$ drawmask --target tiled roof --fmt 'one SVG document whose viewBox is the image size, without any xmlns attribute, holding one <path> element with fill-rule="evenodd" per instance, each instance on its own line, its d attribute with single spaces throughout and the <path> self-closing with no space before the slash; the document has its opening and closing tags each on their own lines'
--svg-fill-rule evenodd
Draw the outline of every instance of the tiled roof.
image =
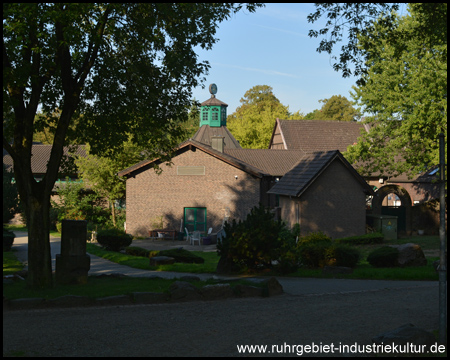
<svg viewBox="0 0 450 360">
<path fill-rule="evenodd" d="M 32 146 L 32 156 L 31 161 L 32 173 L 36 175 L 43 174 L 47 173 L 47 164 L 50 158 L 50 156 L 52 145 L 36 144 Z M 71 150 L 77 155 L 85 156 L 86 154 L 85 145 L 79 145 L 74 147 L 64 147 L 63 151 L 65 156 L 69 156 L 69 151 Z M 13 161 L 11 156 L 3 148 L 3 162 L 7 167 L 13 166 Z M 60 172 L 63 172 L 61 168 L 60 167 Z"/>
<path fill-rule="evenodd" d="M 206 153 L 230 164 L 246 172 L 258 177 L 270 175 L 262 170 L 242 160 L 229 155 L 229 154 L 220 152 L 205 144 L 192 139 L 190 139 L 180 144 L 177 149 L 177 153 L 180 153 L 193 146 L 194 147 Z M 157 157 L 156 159 L 144 160 L 128 168 L 123 170 L 118 173 L 119 176 L 130 176 L 137 171 L 145 169 L 153 164 L 159 160 Z"/>
<path fill-rule="evenodd" d="M 367 193 L 372 194 L 373 193 L 370 187 L 364 180 L 352 167 L 345 159 L 339 151 L 335 150 L 336 151 L 318 152 L 305 154 L 301 160 L 272 187 L 268 193 L 291 196 L 300 196 L 319 175 L 337 158 L 343 163 L 362 185 Z"/>
<path fill-rule="evenodd" d="M 241 149 L 239 142 L 235 139 L 229 130 L 225 126 L 215 127 L 211 127 L 208 125 L 202 125 L 192 138 L 194 140 L 209 146 L 211 146 L 211 136 L 224 136 L 224 149 Z"/>
<path fill-rule="evenodd" d="M 357 138 L 361 135 L 361 130 L 365 127 L 359 122 L 350 122 L 311 120 L 281 120 L 277 119 L 277 123 L 280 126 L 287 150 L 302 150 L 306 152 L 337 150 L 345 152 L 348 146 L 357 142 Z"/>
<path fill-rule="evenodd" d="M 216 98 L 213 94 L 211 97 L 211 98 L 201 103 L 201 106 L 227 106 L 229 105 L 225 103 Z"/>
<path fill-rule="evenodd" d="M 297 150 L 291 150 L 247 149 L 226 149 L 225 152 L 230 155 L 243 161 L 273 176 L 282 176 L 290 170 L 295 165 L 296 165 L 305 154 L 303 151 Z"/>
</svg>

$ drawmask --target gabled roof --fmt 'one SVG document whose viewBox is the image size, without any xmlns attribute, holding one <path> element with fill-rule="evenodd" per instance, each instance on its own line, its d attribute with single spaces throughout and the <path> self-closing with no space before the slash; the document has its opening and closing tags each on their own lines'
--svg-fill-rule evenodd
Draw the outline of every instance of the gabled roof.
<svg viewBox="0 0 450 360">
<path fill-rule="evenodd" d="M 226 153 L 247 163 L 273 176 L 283 176 L 295 165 L 296 165 L 305 154 L 303 151 L 297 150 L 266 149 L 265 149 L 225 149 Z"/>
<path fill-rule="evenodd" d="M 364 125 L 359 122 L 329 121 L 324 120 L 283 120 L 277 119 L 272 134 L 271 145 L 276 131 L 280 131 L 283 141 L 285 150 L 302 150 L 306 152 L 337 150 L 345 152 L 348 146 L 356 143 L 361 134 L 361 129 L 364 129 Z"/>
<path fill-rule="evenodd" d="M 176 150 L 177 155 L 185 151 L 195 148 L 206 153 L 239 169 L 259 178 L 270 175 L 263 171 L 241 160 L 227 154 L 218 151 L 209 146 L 192 139 L 191 138 L 178 146 Z M 141 162 L 119 172 L 118 176 L 125 176 L 129 177 L 138 172 L 147 170 L 159 161 L 159 157 L 154 159 L 141 161 Z"/>
<path fill-rule="evenodd" d="M 281 195 L 294 196 L 300 196 L 315 180 L 332 162 L 336 160 L 340 161 L 361 184 L 366 193 L 373 195 L 373 190 L 348 162 L 338 150 L 335 151 L 319 152 L 305 154 L 301 160 L 278 182 L 268 191 L 268 193 Z"/>
<path fill-rule="evenodd" d="M 191 139 L 206 145 L 211 146 L 211 136 L 224 136 L 224 149 L 242 149 L 239 143 L 233 136 L 226 126 L 215 127 L 211 127 L 208 125 L 202 125 L 199 129 Z"/>
<path fill-rule="evenodd" d="M 50 158 L 51 150 L 53 145 L 33 144 L 32 147 L 31 168 L 33 175 L 44 175 L 47 171 L 47 164 Z M 79 145 L 75 146 L 65 147 L 64 146 L 63 151 L 64 156 L 70 156 L 71 153 L 81 156 L 86 156 L 86 149 L 85 145 Z M 7 151 L 3 148 L 3 162 L 7 168 L 13 167 L 13 162 L 12 158 Z M 65 173 L 63 169 L 60 166 L 59 172 Z"/>
</svg>

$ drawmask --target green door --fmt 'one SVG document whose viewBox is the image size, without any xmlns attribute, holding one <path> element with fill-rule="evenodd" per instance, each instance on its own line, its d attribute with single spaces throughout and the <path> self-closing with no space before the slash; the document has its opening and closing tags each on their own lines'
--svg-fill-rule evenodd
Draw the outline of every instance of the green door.
<svg viewBox="0 0 450 360">
<path fill-rule="evenodd" d="M 198 231 L 206 232 L 206 212 L 207 214 L 206 208 L 184 208 L 184 223 L 189 232 Z"/>
</svg>

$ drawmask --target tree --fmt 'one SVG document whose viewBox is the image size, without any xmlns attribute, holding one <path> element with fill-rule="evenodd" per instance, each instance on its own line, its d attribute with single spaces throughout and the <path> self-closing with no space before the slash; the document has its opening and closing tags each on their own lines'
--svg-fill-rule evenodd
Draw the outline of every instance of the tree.
<svg viewBox="0 0 450 360">
<path fill-rule="evenodd" d="M 320 110 L 314 112 L 313 120 L 325 120 L 348 121 L 356 121 L 360 119 L 360 113 L 353 107 L 351 102 L 345 97 L 340 95 L 333 95 L 331 98 L 319 100 L 323 105 Z"/>
<path fill-rule="evenodd" d="M 339 58 L 333 55 L 332 59 L 337 60 L 332 67 L 337 71 L 342 71 L 343 77 L 347 77 L 352 75 L 361 76 L 365 74 L 367 70 L 364 56 L 358 46 L 358 36 L 367 37 L 374 22 L 381 17 L 386 31 L 385 36 L 389 43 L 400 45 L 407 39 L 408 34 L 397 31 L 397 13 L 400 3 L 315 3 L 316 11 L 308 15 L 307 20 L 312 23 L 318 21 L 322 16 L 326 16 L 327 22 L 321 30 L 309 30 L 309 36 L 316 38 L 320 35 L 328 36 L 321 40 L 317 51 L 332 54 L 334 46 L 343 40 L 346 34 L 348 39 L 347 44 L 342 45 Z M 409 3 L 409 8 L 415 11 L 418 23 L 413 36 L 420 41 L 425 41 L 429 47 L 447 42 L 447 30 L 446 3 Z M 363 79 L 359 79 L 357 84 L 360 84 Z"/>
<path fill-rule="evenodd" d="M 227 117 L 227 126 L 235 138 L 239 141 L 241 146 L 245 148 L 259 148 L 261 149 L 268 148 L 276 118 L 287 119 L 293 118 L 300 119 L 304 116 L 298 111 L 291 115 L 288 107 L 283 105 L 275 96 L 272 91 L 272 87 L 265 85 L 257 85 L 247 91 L 244 96 L 240 101 L 241 105 L 235 111 Z"/>
<path fill-rule="evenodd" d="M 143 159 L 142 153 L 138 147 L 137 147 L 129 141 L 124 146 L 123 151 L 119 153 L 113 158 L 97 156 L 90 154 L 88 145 L 86 151 L 86 156 L 78 156 L 75 162 L 85 186 L 94 192 L 98 197 L 107 199 L 110 206 L 113 225 L 116 226 L 115 200 L 123 198 L 125 194 L 125 180 L 115 175 L 120 171 L 138 162 Z"/>
<path fill-rule="evenodd" d="M 364 112 L 370 114 L 364 122 L 370 126 L 370 131 L 362 135 L 357 144 L 348 148 L 347 157 L 352 162 L 363 162 L 365 166 L 359 170 L 368 173 L 379 171 L 385 175 L 394 175 L 402 173 L 417 174 L 429 167 L 439 163 L 438 136 L 440 132 L 447 133 L 447 44 L 439 44 L 433 40 L 424 40 L 422 36 L 416 36 L 421 26 L 421 13 L 416 11 L 415 6 L 409 6 L 409 15 L 400 18 L 397 25 L 398 31 L 406 39 L 401 43 L 392 43 L 386 33 L 386 26 L 382 19 L 374 25 L 371 33 L 359 38 L 359 48 L 366 55 L 367 75 L 363 76 L 364 84 L 354 88 L 353 98 L 364 108 Z"/>
<path fill-rule="evenodd" d="M 3 145 L 14 161 L 15 177 L 20 197 L 29 221 L 28 226 L 29 243 L 28 252 L 29 269 L 28 284 L 34 287 L 48 287 L 52 284 L 49 233 L 50 194 L 57 177 L 66 139 L 74 135 L 90 144 L 93 154 L 111 155 L 129 137 L 136 143 L 149 146 L 152 155 L 168 160 L 181 127 L 172 119 L 185 119 L 189 108 L 192 89 L 204 81 L 203 75 L 208 71 L 209 65 L 206 61 L 199 62 L 194 49 L 198 46 L 209 50 L 217 40 L 215 36 L 217 25 L 242 9 L 242 4 L 202 3 L 198 4 L 146 3 L 4 3 L 3 11 Z M 60 112 L 55 119 L 55 129 L 52 149 L 45 176 L 38 183 L 33 177 L 31 169 L 31 151 L 33 134 L 36 130 L 35 117 L 38 108 L 49 115 L 59 108 Z M 252 13 L 260 4 L 245 6 Z"/>
</svg>

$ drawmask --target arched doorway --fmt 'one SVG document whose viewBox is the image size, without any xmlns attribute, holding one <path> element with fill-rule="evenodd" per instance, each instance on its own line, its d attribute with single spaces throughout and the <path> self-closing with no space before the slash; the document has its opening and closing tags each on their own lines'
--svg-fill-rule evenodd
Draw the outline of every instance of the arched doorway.
<svg viewBox="0 0 450 360">
<path fill-rule="evenodd" d="M 372 213 L 375 215 L 391 215 L 398 216 L 398 231 L 410 235 L 412 230 L 412 221 L 411 210 L 412 202 L 409 193 L 401 186 L 391 184 L 382 187 L 375 192 L 375 195 L 372 200 Z M 401 205 L 393 206 L 383 206 L 383 199 L 391 194 L 396 195 L 401 203 Z"/>
</svg>

